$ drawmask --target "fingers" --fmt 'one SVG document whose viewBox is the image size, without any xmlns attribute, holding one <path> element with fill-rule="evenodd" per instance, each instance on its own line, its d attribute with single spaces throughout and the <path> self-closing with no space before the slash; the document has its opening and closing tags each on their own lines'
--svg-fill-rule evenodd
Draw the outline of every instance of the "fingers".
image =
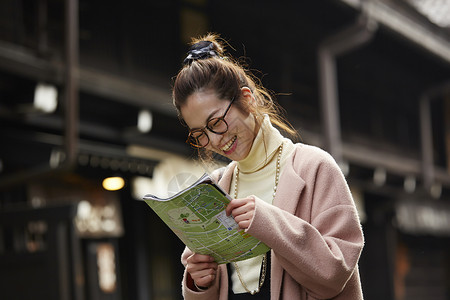
<svg viewBox="0 0 450 300">
<path fill-rule="evenodd" d="M 244 229 L 244 230 L 248 228 L 250 226 L 251 220 L 252 219 L 242 219 L 244 220 L 236 221 L 236 222 L 238 225 L 240 229 Z"/>
<path fill-rule="evenodd" d="M 186 270 L 191 276 L 194 281 L 198 286 L 206 288 L 210 286 L 214 280 L 216 276 L 217 270 L 218 265 L 211 256 L 198 254 L 192 254 L 187 260 Z"/>
<path fill-rule="evenodd" d="M 232 199 L 226 208 L 226 212 L 228 216 L 232 214 L 233 216 L 244 213 L 248 211 L 254 210 L 255 206 L 255 202 L 253 197 L 248 197 L 246 198 Z"/>
<path fill-rule="evenodd" d="M 215 279 L 216 275 L 216 272 L 211 271 L 211 274 L 202 274 L 204 275 L 196 274 L 192 274 L 191 272 L 191 277 L 192 277 L 196 285 L 201 288 L 206 288 L 210 287 L 213 283 Z"/>
<path fill-rule="evenodd" d="M 232 211 L 240 207 L 245 204 L 243 201 L 243 199 L 235 199 L 231 200 L 229 204 L 228 204 L 226 208 L 226 212 L 227 216 L 230 216 L 232 213 Z"/>
<path fill-rule="evenodd" d="M 213 260 L 215 259 L 211 256 L 194 253 L 191 255 L 190 255 L 188 259 L 187 258 L 188 263 L 192 264 L 203 263 L 207 263 L 215 261 Z"/>
<path fill-rule="evenodd" d="M 250 224 L 252 219 L 254 215 L 255 207 L 255 201 L 253 197 L 246 197 L 248 198 L 234 199 L 227 205 L 226 211 L 227 215 L 232 215 L 238 224 L 241 229 L 247 229 Z"/>
</svg>

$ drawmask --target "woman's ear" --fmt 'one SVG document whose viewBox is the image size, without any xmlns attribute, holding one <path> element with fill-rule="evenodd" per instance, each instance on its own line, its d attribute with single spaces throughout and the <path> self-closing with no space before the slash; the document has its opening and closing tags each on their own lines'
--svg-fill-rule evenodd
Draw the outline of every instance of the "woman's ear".
<svg viewBox="0 0 450 300">
<path fill-rule="evenodd" d="M 241 94 L 244 99 L 245 99 L 249 109 L 252 110 L 254 109 L 256 105 L 256 101 L 255 97 L 252 92 L 251 89 L 245 86 L 241 88 Z"/>
</svg>

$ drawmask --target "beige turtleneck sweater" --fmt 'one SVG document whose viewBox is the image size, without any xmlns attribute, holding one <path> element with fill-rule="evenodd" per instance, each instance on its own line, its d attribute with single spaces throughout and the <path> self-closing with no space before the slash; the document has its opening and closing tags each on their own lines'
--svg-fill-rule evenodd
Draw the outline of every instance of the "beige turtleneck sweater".
<svg viewBox="0 0 450 300">
<path fill-rule="evenodd" d="M 294 150 L 294 146 L 291 140 L 283 137 L 277 129 L 273 127 L 268 116 L 265 116 L 260 129 L 252 145 L 252 147 L 247 157 L 238 162 L 239 174 L 237 199 L 253 195 L 269 203 L 273 202 L 273 192 L 275 184 L 276 166 L 279 151 L 279 146 L 283 143 L 283 148 L 281 156 L 281 171 L 287 160 Z M 257 290 L 259 283 L 259 277 L 261 270 L 263 255 L 243 261 L 237 263 L 241 276 L 250 291 Z M 242 285 L 233 264 L 231 264 L 231 271 L 232 287 L 234 294 L 247 292 Z M 235 191 L 236 169 L 231 184 L 230 195 L 235 196 Z"/>
</svg>

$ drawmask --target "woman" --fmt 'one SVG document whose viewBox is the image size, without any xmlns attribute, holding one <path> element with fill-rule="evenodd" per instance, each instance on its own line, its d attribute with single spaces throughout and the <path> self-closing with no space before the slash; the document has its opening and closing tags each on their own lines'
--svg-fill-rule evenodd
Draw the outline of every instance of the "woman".
<svg viewBox="0 0 450 300">
<path fill-rule="evenodd" d="M 190 129 L 187 141 L 203 153 L 217 153 L 233 160 L 227 167 L 215 171 L 213 175 L 224 190 L 234 197 L 225 211 L 233 216 L 240 228 L 272 248 L 266 255 L 227 265 L 217 265 L 210 256 L 192 253 L 187 247 L 182 255 L 185 272 L 183 280 L 183 294 L 186 299 L 291 299 L 363 299 L 357 264 L 363 247 L 363 237 L 356 209 L 346 182 L 339 168 L 330 155 L 315 147 L 293 142 L 282 135 L 274 125 L 288 134 L 295 134 L 294 130 L 281 116 L 270 96 L 240 65 L 224 55 L 223 47 L 215 34 L 194 41 L 182 68 L 175 79 L 173 90 L 173 100 L 181 119 Z"/>
</svg>

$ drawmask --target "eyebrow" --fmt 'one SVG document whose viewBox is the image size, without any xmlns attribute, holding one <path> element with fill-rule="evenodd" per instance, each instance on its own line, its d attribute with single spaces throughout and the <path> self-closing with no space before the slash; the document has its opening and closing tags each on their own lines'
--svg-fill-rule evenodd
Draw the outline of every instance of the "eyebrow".
<svg viewBox="0 0 450 300">
<path fill-rule="evenodd" d="M 205 123 L 206 124 L 221 110 L 219 109 L 215 109 L 217 110 L 212 111 L 208 116 Z M 190 128 L 190 131 L 199 130 L 201 130 L 205 128 L 207 126 L 205 125 L 206 126 L 194 128 Z"/>
</svg>

